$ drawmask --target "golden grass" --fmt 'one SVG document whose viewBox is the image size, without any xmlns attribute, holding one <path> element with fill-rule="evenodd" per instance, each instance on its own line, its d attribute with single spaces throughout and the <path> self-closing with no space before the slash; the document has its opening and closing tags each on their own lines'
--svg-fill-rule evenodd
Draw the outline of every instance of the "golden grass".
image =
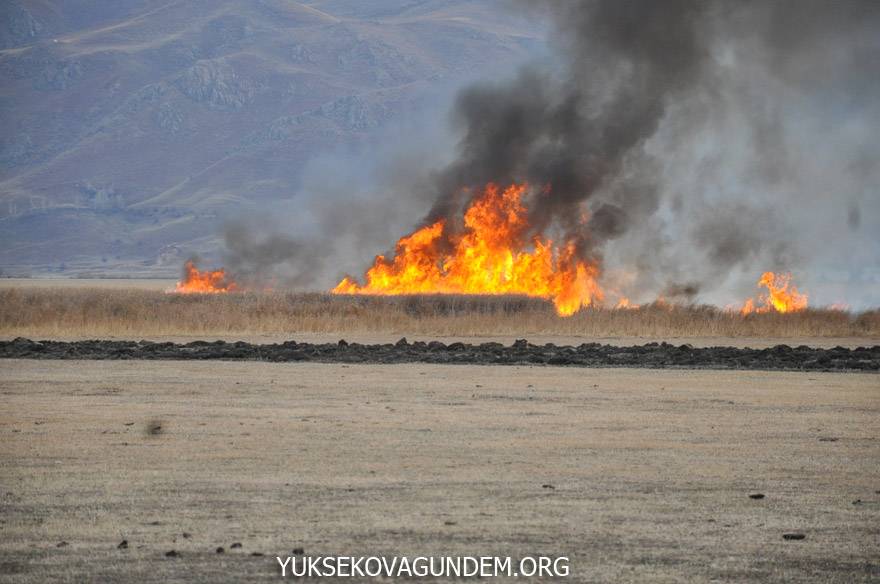
<svg viewBox="0 0 880 584">
<path fill-rule="evenodd" d="M 839 311 L 814 309 L 792 314 L 756 314 L 745 317 L 708 306 L 648 306 L 636 310 L 588 309 L 566 318 L 557 316 L 549 302 L 520 296 L 337 296 L 321 293 L 252 293 L 213 295 L 175 295 L 152 290 L 19 288 L 0 290 L 0 334 L 8 336 L 50 337 L 54 336 L 135 337 L 143 336 L 318 333 L 391 333 L 444 336 L 545 335 L 596 337 L 759 337 L 768 338 L 880 336 L 880 310 L 855 314 Z"/>
</svg>

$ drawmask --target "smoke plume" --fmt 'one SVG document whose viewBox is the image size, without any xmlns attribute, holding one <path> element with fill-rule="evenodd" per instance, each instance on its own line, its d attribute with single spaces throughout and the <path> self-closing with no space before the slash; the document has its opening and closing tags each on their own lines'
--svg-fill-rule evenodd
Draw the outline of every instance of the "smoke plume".
<svg viewBox="0 0 880 584">
<path fill-rule="evenodd" d="M 851 0 L 704 1 L 604 0 L 570 2 L 547 0 L 516 4 L 517 8 L 549 20 L 552 56 L 528 64 L 508 80 L 475 83 L 458 93 L 451 111 L 451 129 L 457 141 L 450 160 L 441 168 L 419 165 L 392 174 L 374 204 L 412 208 L 411 201 L 430 201 L 422 225 L 445 217 L 447 229 L 455 229 L 461 209 L 484 183 L 528 182 L 534 192 L 528 202 L 531 228 L 576 243 L 579 254 L 606 262 L 606 284 L 629 294 L 661 294 L 723 301 L 722 288 L 738 298 L 765 269 L 799 270 L 809 267 L 816 286 L 833 266 L 862 266 L 837 279 L 880 278 L 880 241 L 866 233 L 880 232 L 880 156 L 875 142 L 880 103 L 880 2 Z M 314 273 L 314 252 L 283 254 L 272 241 L 262 256 L 243 232 L 230 245 L 241 265 L 263 270 L 267 261 L 301 259 L 307 273 Z M 375 233 L 376 221 L 338 209 L 320 214 L 317 221 L 339 226 L 341 216 L 349 233 Z M 822 238 L 834 237 L 841 245 L 821 246 Z M 400 233 L 383 242 L 386 250 Z M 289 243 L 289 250 L 301 250 L 301 244 Z"/>
<path fill-rule="evenodd" d="M 489 182 L 526 182 L 545 191 L 531 201 L 530 222 L 539 233 L 556 224 L 563 229 L 565 239 L 580 242 L 583 253 L 628 229 L 628 209 L 613 198 L 596 206 L 589 222 L 581 223 L 583 204 L 604 188 L 626 189 L 622 176 L 627 155 L 641 148 L 656 131 L 670 101 L 687 92 L 703 78 L 709 52 L 704 34 L 709 4 L 680 0 L 671 2 L 620 2 L 546 3 L 546 11 L 557 25 L 554 37 L 563 56 L 561 71 L 543 72 L 534 66 L 526 68 L 510 83 L 476 85 L 461 92 L 454 107 L 454 121 L 462 135 L 459 158 L 437 177 L 437 202 L 427 220 L 459 211 L 455 195 L 464 186 L 475 186 Z M 638 194 L 648 197 L 650 189 Z"/>
</svg>

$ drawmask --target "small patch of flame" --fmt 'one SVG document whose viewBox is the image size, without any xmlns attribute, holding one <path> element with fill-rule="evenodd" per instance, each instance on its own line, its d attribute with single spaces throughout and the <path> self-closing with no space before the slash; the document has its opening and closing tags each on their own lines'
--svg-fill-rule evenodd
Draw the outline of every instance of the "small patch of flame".
<svg viewBox="0 0 880 584">
<path fill-rule="evenodd" d="M 640 306 L 631 302 L 628 298 L 624 297 L 620 297 L 620 298 L 614 308 L 622 310 L 625 309 L 635 310 L 640 308 Z"/>
<path fill-rule="evenodd" d="M 212 270 L 199 270 L 191 259 L 184 264 L 184 277 L 182 281 L 177 282 L 174 292 L 187 294 L 194 293 L 210 294 L 231 292 L 237 290 L 237 285 L 227 274 L 224 269 Z"/>
<path fill-rule="evenodd" d="M 753 313 L 763 313 L 774 311 L 781 313 L 796 312 L 806 309 L 808 305 L 808 294 L 801 294 L 794 285 L 791 285 L 791 274 L 776 274 L 770 271 L 763 273 L 757 285 L 767 287 L 769 294 L 760 296 L 759 299 L 763 305 L 758 307 L 753 299 L 748 299 L 740 310 L 741 315 L 747 315 Z"/>
<path fill-rule="evenodd" d="M 366 273 L 364 286 L 347 276 L 330 292 L 337 294 L 363 294 L 392 295 L 426 293 L 475 294 L 521 294 L 552 299 L 558 315 L 569 316 L 582 308 L 602 300 L 603 293 L 597 282 L 599 266 L 579 258 L 574 241 L 558 246 L 540 234 L 529 236 L 530 227 L 525 206 L 522 201 L 528 185 L 514 184 L 502 189 L 490 182 L 464 213 L 462 231 L 448 234 L 445 218 L 423 227 L 397 241 L 392 259 L 379 255 Z"/>
</svg>

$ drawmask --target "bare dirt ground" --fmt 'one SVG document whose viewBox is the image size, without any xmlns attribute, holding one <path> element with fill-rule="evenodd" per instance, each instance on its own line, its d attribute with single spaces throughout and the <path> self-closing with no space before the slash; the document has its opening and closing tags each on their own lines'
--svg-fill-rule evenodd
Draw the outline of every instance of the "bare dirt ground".
<svg viewBox="0 0 880 584">
<path fill-rule="evenodd" d="M 218 582 L 278 579 L 276 557 L 301 547 L 307 555 L 568 555 L 573 582 L 647 581 L 866 582 L 880 578 L 880 384 L 876 375 L 856 374 L 683 371 L 421 365 L 346 365 L 234 362 L 52 361 L 0 360 L 0 582 L 163 581 Z M 803 540 L 784 540 L 788 533 L 804 534 Z"/>
</svg>

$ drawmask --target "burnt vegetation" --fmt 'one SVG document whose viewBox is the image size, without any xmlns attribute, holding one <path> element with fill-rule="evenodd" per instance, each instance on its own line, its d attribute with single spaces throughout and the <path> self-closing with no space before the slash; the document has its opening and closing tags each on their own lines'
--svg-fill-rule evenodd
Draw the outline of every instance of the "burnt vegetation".
<svg viewBox="0 0 880 584">
<path fill-rule="evenodd" d="M 583 343 L 579 345 L 533 344 L 522 338 L 508 346 L 495 342 L 477 344 L 416 341 L 412 344 L 403 337 L 395 343 L 373 344 L 349 343 L 344 340 L 333 343 L 300 343 L 293 340 L 270 344 L 254 344 L 245 342 L 199 341 L 183 344 L 168 342 L 100 340 L 78 341 L 33 341 L 22 337 L 9 341 L 0 341 L 0 358 L 120 360 L 232 360 L 369 364 L 429 363 L 435 364 L 520 365 L 548 365 L 559 366 L 718 369 L 847 371 L 877 372 L 880 368 L 880 345 L 851 349 L 838 346 L 830 349 L 782 345 L 761 349 L 729 347 L 710 347 L 696 348 L 689 344 L 678 345 L 653 342 L 638 346 L 616 346 L 597 343 Z M 148 428 L 149 435 L 161 434 L 162 426 L 154 421 Z"/>
</svg>

